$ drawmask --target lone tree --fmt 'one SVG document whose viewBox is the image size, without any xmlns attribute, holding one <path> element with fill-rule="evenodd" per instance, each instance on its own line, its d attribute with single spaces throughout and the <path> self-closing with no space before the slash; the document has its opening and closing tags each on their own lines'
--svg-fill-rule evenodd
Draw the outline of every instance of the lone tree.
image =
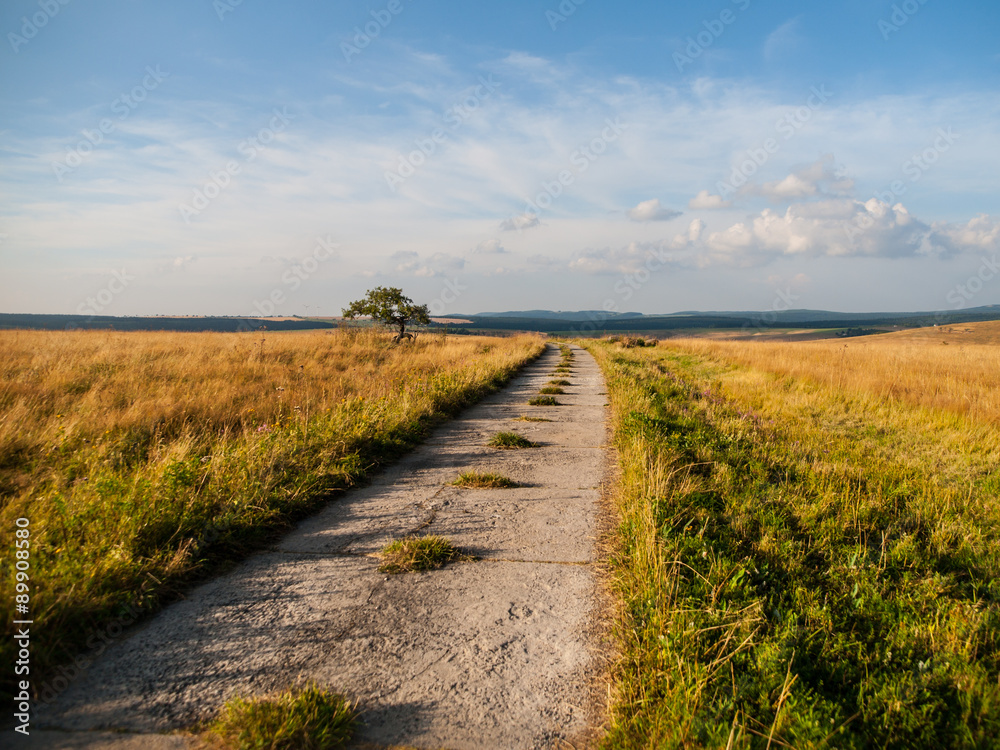
<svg viewBox="0 0 1000 750">
<path fill-rule="evenodd" d="M 413 339 L 413 334 L 406 333 L 406 326 L 410 323 L 430 323 L 428 305 L 415 305 L 409 297 L 404 296 L 400 288 L 385 288 L 380 286 L 368 291 L 364 299 L 352 302 L 350 306 L 343 309 L 344 318 L 351 319 L 361 316 L 369 316 L 376 321 L 398 328 L 398 333 L 394 340 L 398 343 L 405 338 Z"/>
</svg>

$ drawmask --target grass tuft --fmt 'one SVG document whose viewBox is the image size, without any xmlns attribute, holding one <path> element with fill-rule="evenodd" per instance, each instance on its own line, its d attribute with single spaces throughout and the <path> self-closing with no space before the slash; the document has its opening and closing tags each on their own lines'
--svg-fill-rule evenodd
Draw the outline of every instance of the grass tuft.
<svg viewBox="0 0 1000 750">
<path fill-rule="evenodd" d="M 548 386 L 541 388 L 539 392 L 542 394 L 553 394 L 551 395 L 565 394 L 565 392 L 562 388 L 555 386 Z"/>
<path fill-rule="evenodd" d="M 382 562 L 378 569 L 381 572 L 393 574 L 436 569 L 451 561 L 461 557 L 459 550 L 442 536 L 427 536 L 425 537 L 409 537 L 391 542 L 381 552 Z"/>
<path fill-rule="evenodd" d="M 248 699 L 234 698 L 225 705 L 220 715 L 209 728 L 209 734 L 220 741 L 224 747 L 236 750 L 323 750 L 346 747 L 353 735 L 357 717 L 354 706 L 343 696 L 311 684 L 301 688 L 292 689 L 271 698 Z"/>
<path fill-rule="evenodd" d="M 512 420 L 515 421 L 537 423 L 549 423 L 553 421 L 549 419 L 524 415 L 522 415 Z"/>
<path fill-rule="evenodd" d="M 570 380 L 560 379 L 557 379 L 549 381 L 549 385 L 558 386 L 570 386 L 571 384 Z"/>
<path fill-rule="evenodd" d="M 498 433 L 491 438 L 488 444 L 491 447 L 503 449 L 522 449 L 536 447 L 535 443 L 533 443 L 517 433 L 504 431 Z"/>
<path fill-rule="evenodd" d="M 462 487 L 480 489 L 493 489 L 516 488 L 520 485 L 507 477 L 496 473 L 482 473 L 470 471 L 461 473 L 459 477 L 451 485 Z"/>
<path fill-rule="evenodd" d="M 529 405 L 536 406 L 557 406 L 561 404 L 553 396 L 538 396 L 540 397 L 535 397 L 529 400 Z"/>
</svg>

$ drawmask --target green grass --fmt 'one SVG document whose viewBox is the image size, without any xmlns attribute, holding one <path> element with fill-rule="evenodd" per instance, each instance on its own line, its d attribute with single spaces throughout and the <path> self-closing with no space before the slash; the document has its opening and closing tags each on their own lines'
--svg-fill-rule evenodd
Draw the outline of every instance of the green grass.
<svg viewBox="0 0 1000 750">
<path fill-rule="evenodd" d="M 234 750 L 329 750 L 346 747 L 353 734 L 357 719 L 355 709 L 345 697 L 313 685 L 290 690 L 272 698 L 254 699 L 235 698 L 227 702 L 220 715 L 209 727 L 208 734 L 224 747 Z"/>
<path fill-rule="evenodd" d="M 514 488 L 521 486 L 507 477 L 500 474 L 492 473 L 482 473 L 471 471 L 461 473 L 457 479 L 450 484 L 464 488 L 491 489 Z"/>
<path fill-rule="evenodd" d="M 461 552 L 446 539 L 440 536 L 427 536 L 425 537 L 409 537 L 389 543 L 382 551 L 380 555 L 382 561 L 378 569 L 381 572 L 395 574 L 436 569 L 451 561 L 462 558 Z"/>
<path fill-rule="evenodd" d="M 538 417 L 534 417 L 525 415 L 522 415 L 514 419 L 514 421 L 528 422 L 535 423 L 546 423 L 554 421 L 552 420 Z"/>
<path fill-rule="evenodd" d="M 538 406 L 557 406 L 561 404 L 553 396 L 538 396 L 540 397 L 535 397 L 529 400 L 529 405 Z"/>
<path fill-rule="evenodd" d="M 544 394 L 549 394 L 553 395 L 564 394 L 565 392 L 561 387 L 553 386 L 547 386 L 540 389 L 539 393 Z"/>
<path fill-rule="evenodd" d="M 536 447 L 535 443 L 514 432 L 503 431 L 494 435 L 487 444 L 491 447 L 502 449 L 523 449 Z"/>
<path fill-rule="evenodd" d="M 571 382 L 567 380 L 563 379 L 557 379 L 549 381 L 549 385 L 558 386 L 570 386 Z"/>
<path fill-rule="evenodd" d="M 890 401 L 874 409 L 836 390 L 758 374 L 688 354 L 590 343 L 607 379 L 622 478 L 616 499 L 620 521 L 611 565 L 621 612 L 613 628 L 619 649 L 606 748 L 836 747 L 843 748 L 995 747 L 1000 733 L 1000 514 L 996 502 L 1000 473 L 980 432 L 957 423 L 948 429 L 916 409 Z"/>
</svg>

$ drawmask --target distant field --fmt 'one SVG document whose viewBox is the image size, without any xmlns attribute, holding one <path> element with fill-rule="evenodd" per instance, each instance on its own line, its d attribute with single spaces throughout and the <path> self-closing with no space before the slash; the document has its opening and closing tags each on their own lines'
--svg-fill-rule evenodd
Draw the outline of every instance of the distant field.
<svg viewBox="0 0 1000 750">
<path fill-rule="evenodd" d="M 385 334 L 359 331 L 268 334 L 0 331 L 0 544 L 12 550 L 16 518 L 30 519 L 31 545 L 32 685 L 37 689 L 54 668 L 83 647 L 100 646 L 104 634 L 155 608 L 184 584 L 261 545 L 297 517 L 312 510 L 420 440 L 431 425 L 503 384 L 522 365 L 540 353 L 544 345 L 538 336 L 497 339 L 421 335 L 415 343 L 392 347 Z M 0 574 L 0 610 L 7 623 L 13 618 L 15 572 L 9 555 Z M 13 641 L 0 644 L 0 662 L 12 665 Z M 12 671 L 5 670 L 3 689 L 9 689 Z"/>
<path fill-rule="evenodd" d="M 773 373 L 778 377 L 804 378 L 839 389 L 866 393 L 879 400 L 885 399 L 953 412 L 1000 425 L 1000 322 L 985 322 L 911 330 L 865 337 L 807 342 L 785 342 L 775 341 L 735 342 L 711 340 L 670 340 L 666 345 Z"/>
<path fill-rule="evenodd" d="M 672 340 L 654 348 L 629 348 L 605 342 L 588 343 L 606 373 L 622 475 L 616 498 L 620 522 L 611 561 L 614 590 L 621 601 L 614 629 L 620 653 L 614 672 L 611 721 L 605 748 L 922 748 L 995 747 L 1000 731 L 1000 444 L 997 397 L 1000 357 L 995 323 L 844 341 L 788 343 Z"/>
</svg>

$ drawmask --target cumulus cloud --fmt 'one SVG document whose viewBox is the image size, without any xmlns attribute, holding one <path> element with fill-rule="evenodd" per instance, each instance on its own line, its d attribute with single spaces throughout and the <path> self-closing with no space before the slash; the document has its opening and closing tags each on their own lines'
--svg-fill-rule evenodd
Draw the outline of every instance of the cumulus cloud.
<svg viewBox="0 0 1000 750">
<path fill-rule="evenodd" d="M 941 223 L 933 225 L 929 237 L 931 246 L 947 254 L 963 252 L 990 252 L 997 253 L 1000 249 L 1000 222 L 988 215 L 983 214 L 976 217 L 964 224 L 956 223 L 951 224 Z"/>
<path fill-rule="evenodd" d="M 694 198 L 689 201 L 688 208 L 694 210 L 714 210 L 728 208 L 732 205 L 732 201 L 726 201 L 722 196 L 718 195 L 710 194 L 708 190 L 702 190 Z"/>
<path fill-rule="evenodd" d="M 695 219 L 689 226 L 688 234 L 686 238 L 688 242 L 696 242 L 700 239 L 706 228 L 705 222 L 700 219 Z M 684 235 L 678 235 L 678 237 L 675 241 L 675 244 L 683 243 L 684 239 Z"/>
<path fill-rule="evenodd" d="M 728 229 L 710 234 L 698 248 L 701 266 L 716 263 L 747 265 L 759 264 L 779 256 L 848 256 L 903 257 L 928 253 L 926 238 L 930 227 L 912 217 L 902 205 L 891 206 L 873 199 L 865 203 L 849 200 L 831 200 L 815 203 L 792 204 L 783 214 L 767 208 L 751 219 L 732 225 Z"/>
<path fill-rule="evenodd" d="M 538 226 L 540 223 L 538 216 L 530 212 L 514 215 L 500 222 L 500 229 L 503 231 L 520 231 Z"/>
<path fill-rule="evenodd" d="M 639 222 L 656 221 L 666 221 L 680 216 L 682 212 L 671 209 L 661 206 L 659 199 L 653 199 L 641 202 L 635 207 L 627 211 L 627 216 L 633 221 Z"/>
<path fill-rule="evenodd" d="M 473 251 L 474 253 L 481 254 L 503 254 L 508 252 L 499 239 L 491 239 L 480 242 Z"/>
<path fill-rule="evenodd" d="M 941 223 L 930 225 L 914 216 L 900 203 L 892 205 L 873 198 L 865 202 L 847 199 L 834 199 L 793 204 L 782 213 L 767 209 L 724 230 L 697 236 L 693 229 L 687 238 L 680 235 L 673 241 L 676 248 L 683 242 L 694 252 L 699 266 L 722 264 L 742 266 L 762 264 L 780 256 L 901 258 L 927 256 L 944 257 L 966 252 L 997 252 L 1000 248 L 1000 222 L 988 215 L 981 215 L 965 223 Z"/>
<path fill-rule="evenodd" d="M 854 181 L 839 173 L 833 164 L 833 155 L 826 155 L 817 161 L 778 180 L 758 186 L 748 185 L 743 192 L 758 194 L 778 202 L 821 196 L 826 197 L 835 196 L 846 197 L 853 193 Z"/>
</svg>

